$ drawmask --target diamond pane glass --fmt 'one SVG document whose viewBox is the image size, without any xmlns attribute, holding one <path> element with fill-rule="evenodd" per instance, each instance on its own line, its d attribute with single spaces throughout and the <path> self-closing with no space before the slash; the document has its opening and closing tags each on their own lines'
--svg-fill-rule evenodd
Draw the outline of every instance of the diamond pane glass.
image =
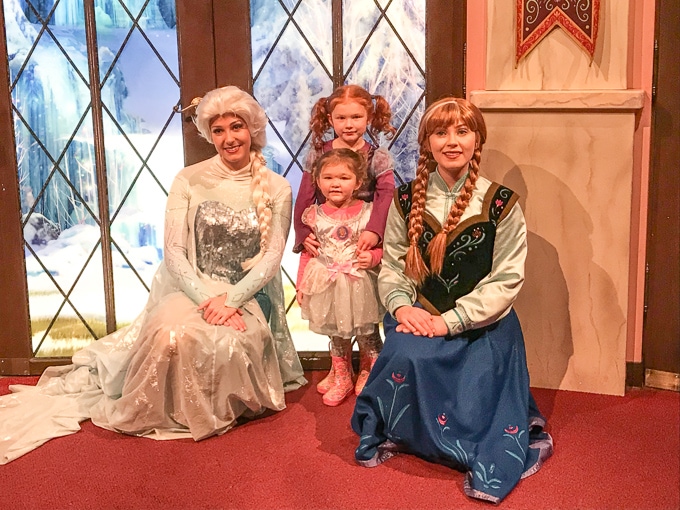
<svg viewBox="0 0 680 510">
<path fill-rule="evenodd" d="M 301 34 L 309 43 L 322 62 L 326 69 L 332 69 L 332 39 L 328 27 L 318 21 L 331 19 L 332 13 L 332 6 L 330 0 L 319 0 L 317 1 L 308 1 L 300 2 L 299 6 L 293 18 L 299 28 Z"/>
<path fill-rule="evenodd" d="M 424 72 L 425 66 L 425 0 L 410 0 L 408 1 L 392 1 L 386 11 L 386 18 L 394 28 L 395 32 L 403 42 L 405 46 L 411 53 L 417 63 Z"/>
<path fill-rule="evenodd" d="M 343 0 L 344 13 L 343 38 L 351 42 L 351 47 L 344 52 L 346 82 L 360 85 L 372 93 L 384 96 L 391 107 L 394 116 L 393 123 L 398 130 L 397 136 L 390 142 L 392 155 L 395 159 L 397 183 L 412 180 L 418 157 L 417 126 L 422 112 L 425 88 L 424 54 L 425 50 L 425 0 L 405 0 L 398 2 L 382 2 L 383 10 L 377 18 L 373 9 L 366 9 L 366 2 L 359 0 Z M 368 32 L 368 37 L 361 42 L 360 35 Z"/>
<path fill-rule="evenodd" d="M 51 320 L 37 318 L 32 320 L 32 330 L 34 331 L 32 339 L 32 346 L 36 357 L 68 357 L 97 339 L 106 334 L 105 322 L 99 321 L 90 317 L 88 321 L 79 317 L 75 309 L 68 301 L 64 301 L 58 315 Z"/>
<path fill-rule="evenodd" d="M 118 328 L 124 327 L 132 322 L 145 307 L 152 278 L 157 268 L 160 255 L 156 248 L 152 246 L 135 247 L 125 242 L 125 236 L 118 235 L 118 227 L 113 228 L 114 241 L 112 255 L 114 267 L 114 279 L 116 283 L 114 288 L 116 303 L 116 324 Z M 138 231 L 138 235 L 149 235 L 141 227 Z"/>
<path fill-rule="evenodd" d="M 3 0 L 17 154 L 34 354 L 38 356 L 66 356 L 106 333 L 106 309 L 104 292 L 99 204 L 96 161 L 88 57 L 94 53 L 99 58 L 101 96 L 111 229 L 115 303 L 118 325 L 126 323 L 143 308 L 153 271 L 162 257 L 163 215 L 169 183 L 183 165 L 181 122 L 172 115 L 179 98 L 177 37 L 174 0 L 95 0 L 97 47 L 87 46 L 83 0 Z"/>
<path fill-rule="evenodd" d="M 251 32 L 252 59 L 253 73 L 256 77 L 264 61 L 276 40 L 276 36 L 272 37 L 272 34 L 281 34 L 285 24 L 289 23 L 289 18 L 283 6 L 277 1 L 251 1 L 250 8 Z"/>
<path fill-rule="evenodd" d="M 54 161 L 59 159 L 62 152 L 73 136 L 89 106 L 90 98 L 88 86 L 72 66 L 73 59 L 68 59 L 54 43 L 53 39 L 43 37 L 37 41 L 37 45 L 22 71 L 17 77 L 12 94 L 16 111 L 27 127 L 43 145 Z"/>
<path fill-rule="evenodd" d="M 63 53 L 73 60 L 74 65 L 85 81 L 89 80 L 88 62 L 86 56 L 79 52 L 72 53 L 71 49 L 79 47 L 85 48 L 87 44 L 84 26 L 84 13 L 82 9 L 77 7 L 74 2 L 60 0 L 56 2 L 53 15 L 49 22 L 49 27 L 50 31 L 58 42 L 64 41 L 62 48 Z M 33 1 L 34 5 L 42 2 Z M 45 4 L 51 4 L 51 2 L 45 2 Z"/>
<path fill-rule="evenodd" d="M 109 19 L 97 18 L 97 25 L 102 85 L 101 93 L 104 110 L 104 145 L 106 154 L 111 233 L 115 245 L 112 253 L 117 327 L 131 322 L 144 306 L 153 273 L 162 259 L 164 211 L 170 182 L 183 165 L 181 126 L 172 109 L 179 101 L 179 91 L 175 4 L 167 0 L 119 0 Z"/>
<path fill-rule="evenodd" d="M 289 27 L 282 36 L 278 45 L 274 47 L 271 57 L 263 69 L 254 85 L 254 95 L 267 112 L 272 125 L 274 138 L 268 140 L 274 150 L 277 138 L 285 145 L 284 150 L 278 151 L 285 158 L 287 152 L 298 153 L 309 131 L 309 112 L 306 116 L 294 114 L 298 111 L 311 111 L 312 106 L 319 98 L 329 94 L 332 90 L 332 82 L 325 71 L 321 69 L 309 48 L 301 47 L 295 51 L 290 50 L 303 42 L 294 28 Z M 295 54 L 295 62 L 284 72 L 280 65 L 291 65 L 290 60 Z M 284 169 L 289 169 L 287 164 Z"/>
<path fill-rule="evenodd" d="M 104 292 L 101 283 L 102 267 L 99 247 L 100 233 L 98 226 L 83 224 L 74 226 L 62 232 L 59 237 L 42 246 L 32 245 L 31 256 L 27 256 L 26 262 L 29 281 L 29 299 L 31 315 L 34 352 L 36 356 L 44 356 L 69 355 L 69 348 L 79 348 L 95 339 L 88 328 L 89 324 L 105 325 L 104 312 Z"/>
<path fill-rule="evenodd" d="M 162 135 L 157 139 L 148 156 L 147 161 L 147 168 L 152 170 L 151 174 L 158 183 L 166 196 L 168 191 L 175 176 L 183 167 L 184 157 L 182 149 L 183 142 L 181 134 L 181 125 L 182 119 L 180 115 L 176 115 L 170 114 Z M 133 143 L 137 138 L 149 135 L 146 133 L 136 134 L 131 136 Z"/>
<path fill-rule="evenodd" d="M 36 41 L 43 30 L 42 25 L 35 20 L 34 24 L 29 21 L 28 16 L 35 18 L 32 8 L 22 8 L 21 3 L 17 0 L 9 0 L 3 1 L 6 35 L 8 47 L 10 79 L 13 85 L 17 76 L 23 68 L 27 59 L 30 55 Z"/>
<path fill-rule="evenodd" d="M 343 0 L 343 70 L 349 69 L 371 34 L 375 26 L 380 19 L 381 13 L 380 9 L 373 0 L 366 1 L 362 0 Z"/>
<path fill-rule="evenodd" d="M 332 2 L 327 0 L 251 0 L 251 27 L 253 59 L 254 95 L 266 110 L 271 122 L 267 132 L 269 145 L 264 152 L 271 168 L 287 177 L 296 195 L 300 180 L 301 164 L 308 149 L 309 119 L 312 106 L 319 98 L 328 96 L 333 90 Z M 342 25 L 344 77 L 335 77 L 340 81 L 359 84 L 372 93 L 382 95 L 391 103 L 398 134 L 388 145 L 397 163 L 397 181 L 411 180 L 417 157 L 417 126 L 424 107 L 425 0 L 376 1 L 372 0 L 344 0 Z M 306 321 L 301 320 L 300 309 L 295 300 L 294 280 L 297 274 L 298 256 L 292 253 L 292 234 L 283 259 L 284 291 L 289 306 L 288 321 L 297 350 L 326 350 L 329 339 L 309 332 Z"/>
</svg>

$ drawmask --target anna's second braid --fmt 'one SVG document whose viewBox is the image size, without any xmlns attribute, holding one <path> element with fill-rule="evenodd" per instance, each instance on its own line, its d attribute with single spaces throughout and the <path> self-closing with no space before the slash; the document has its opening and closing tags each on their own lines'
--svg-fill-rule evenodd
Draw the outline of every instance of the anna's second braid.
<svg viewBox="0 0 680 510">
<path fill-rule="evenodd" d="M 481 153 L 480 149 L 476 148 L 474 153 L 466 180 L 452 208 L 442 229 L 432 240 L 429 244 L 427 252 L 430 257 L 430 268 L 433 273 L 440 274 L 442 270 L 446 251 L 446 240 L 449 233 L 456 228 L 462 215 L 469 204 L 479 173 L 479 162 L 481 158 Z"/>
</svg>

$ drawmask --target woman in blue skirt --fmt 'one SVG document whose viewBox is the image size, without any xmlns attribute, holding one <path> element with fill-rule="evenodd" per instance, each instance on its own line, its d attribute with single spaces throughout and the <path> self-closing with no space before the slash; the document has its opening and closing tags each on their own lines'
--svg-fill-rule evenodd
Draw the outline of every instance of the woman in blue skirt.
<svg viewBox="0 0 680 510">
<path fill-rule="evenodd" d="M 414 181 L 397 188 L 388 216 L 384 240 L 383 266 L 379 276 L 379 293 L 388 313 L 384 322 L 386 342 L 364 389 L 357 399 L 351 426 L 361 439 L 355 455 L 361 466 L 374 467 L 402 451 L 467 472 L 463 490 L 469 496 L 497 503 L 503 499 L 522 478 L 534 473 L 552 452 L 552 439 L 543 429 L 546 423 L 531 397 L 522 330 L 512 306 L 523 283 L 526 252 L 526 223 L 514 192 L 479 175 L 481 150 L 486 138 L 486 127 L 480 110 L 464 99 L 446 98 L 433 103 L 424 114 L 419 129 L 420 156 Z"/>
</svg>

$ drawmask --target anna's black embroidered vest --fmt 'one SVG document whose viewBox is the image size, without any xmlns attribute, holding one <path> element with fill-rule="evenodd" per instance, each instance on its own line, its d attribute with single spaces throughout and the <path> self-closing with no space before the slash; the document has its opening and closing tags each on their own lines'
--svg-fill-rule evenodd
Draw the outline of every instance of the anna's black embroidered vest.
<svg viewBox="0 0 680 510">
<path fill-rule="evenodd" d="M 492 183 L 485 195 L 481 213 L 470 217 L 459 224 L 447 237 L 447 247 L 441 275 L 429 275 L 418 291 L 417 301 L 429 312 L 438 315 L 455 307 L 456 300 L 472 291 L 479 281 L 489 274 L 492 268 L 496 229 L 498 225 L 507 215 L 519 197 L 512 190 L 497 183 Z M 429 258 L 426 252 L 430 242 L 441 229 L 440 223 L 428 213 L 424 211 L 423 216 L 424 231 L 419 241 L 418 246 L 425 262 L 429 267 Z M 412 203 L 412 183 L 406 183 L 395 190 L 395 202 L 407 226 Z"/>
</svg>

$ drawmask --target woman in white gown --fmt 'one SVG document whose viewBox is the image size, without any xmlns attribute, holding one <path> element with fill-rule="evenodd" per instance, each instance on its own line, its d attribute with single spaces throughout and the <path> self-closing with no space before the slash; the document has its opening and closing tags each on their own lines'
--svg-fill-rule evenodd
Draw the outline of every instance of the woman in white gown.
<svg viewBox="0 0 680 510">
<path fill-rule="evenodd" d="M 196 123 L 201 135 L 214 144 L 218 153 L 215 157 L 183 169 L 174 179 L 167 202 L 165 233 L 165 256 L 155 276 L 146 308 L 132 324 L 97 341 L 73 356 L 73 365 L 48 368 L 36 386 L 12 386 L 12 394 L 0 397 L 0 464 L 6 463 L 52 438 L 79 431 L 79 422 L 89 418 L 98 426 L 123 433 L 161 439 L 187 437 L 199 440 L 231 429 L 239 417 L 253 417 L 269 409 L 278 411 L 285 407 L 284 391 L 297 388 L 306 382 L 286 324 L 280 273 L 280 264 L 291 221 L 292 192 L 287 180 L 266 168 L 261 150 L 266 143 L 265 131 L 267 120 L 264 111 L 251 96 L 236 87 L 225 87 L 208 92 L 196 107 Z"/>
</svg>

